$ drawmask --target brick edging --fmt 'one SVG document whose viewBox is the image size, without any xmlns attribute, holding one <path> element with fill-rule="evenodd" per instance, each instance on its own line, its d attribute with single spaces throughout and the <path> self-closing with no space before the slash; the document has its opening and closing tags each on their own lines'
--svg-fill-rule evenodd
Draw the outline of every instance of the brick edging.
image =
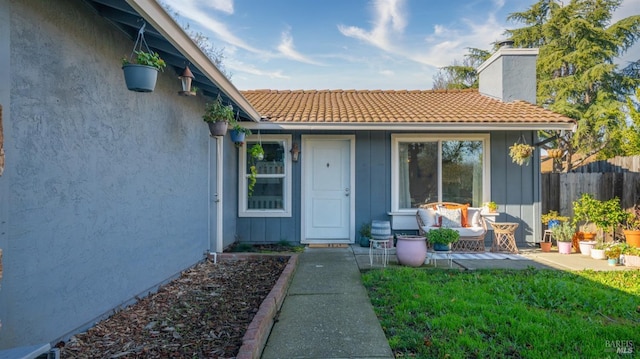
<svg viewBox="0 0 640 359">
<path fill-rule="evenodd" d="M 298 262 L 298 254 L 291 254 L 288 263 L 282 272 L 279 278 L 270 292 L 260 306 L 258 311 L 249 325 L 242 340 L 243 343 L 235 359 L 259 359 L 265 346 L 276 316 L 282 305 Z"/>
</svg>

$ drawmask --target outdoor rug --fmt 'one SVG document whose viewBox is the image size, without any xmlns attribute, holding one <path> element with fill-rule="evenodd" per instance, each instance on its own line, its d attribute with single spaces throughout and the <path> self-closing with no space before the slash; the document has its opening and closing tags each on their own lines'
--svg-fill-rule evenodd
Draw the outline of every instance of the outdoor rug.
<svg viewBox="0 0 640 359">
<path fill-rule="evenodd" d="M 531 260 L 518 254 L 500 253 L 451 253 L 450 258 L 454 260 L 502 260 L 506 259 L 513 260 Z M 449 259 L 446 254 L 441 254 L 430 252 L 430 257 L 434 259 Z"/>
</svg>

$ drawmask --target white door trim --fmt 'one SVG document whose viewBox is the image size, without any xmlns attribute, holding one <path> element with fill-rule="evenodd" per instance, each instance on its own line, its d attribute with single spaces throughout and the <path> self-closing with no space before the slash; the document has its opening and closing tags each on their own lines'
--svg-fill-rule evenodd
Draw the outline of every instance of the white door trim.
<svg viewBox="0 0 640 359">
<path fill-rule="evenodd" d="M 355 243 L 355 194 L 356 190 L 355 183 L 355 135 L 301 135 L 302 146 L 301 151 L 301 161 L 305 161 L 304 155 L 305 151 L 309 150 L 308 140 L 349 140 L 349 184 L 350 188 L 349 203 L 349 211 L 350 215 L 349 226 L 349 240 L 340 240 L 330 241 L 330 243 Z M 301 169 L 300 189 L 301 207 L 300 222 L 301 220 L 301 243 L 305 244 L 314 243 L 321 243 L 317 240 L 307 240 L 306 237 L 306 194 L 306 188 L 305 179 L 309 174 L 305 173 L 307 167 L 303 165 Z"/>
</svg>

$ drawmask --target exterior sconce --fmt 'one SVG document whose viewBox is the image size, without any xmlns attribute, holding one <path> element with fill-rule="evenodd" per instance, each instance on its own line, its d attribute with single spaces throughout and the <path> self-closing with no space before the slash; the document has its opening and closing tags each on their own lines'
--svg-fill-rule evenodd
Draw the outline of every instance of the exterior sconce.
<svg viewBox="0 0 640 359">
<path fill-rule="evenodd" d="M 292 156 L 292 160 L 293 162 L 297 162 L 299 159 L 300 150 L 298 145 L 297 143 L 293 143 L 290 152 Z"/>
<path fill-rule="evenodd" d="M 191 85 L 194 78 L 193 74 L 190 70 L 188 65 L 187 65 L 184 70 L 182 74 L 178 77 L 181 81 L 182 91 L 177 92 L 181 95 L 186 96 L 196 96 L 196 92 L 194 88 L 192 91 L 192 87 Z"/>
</svg>

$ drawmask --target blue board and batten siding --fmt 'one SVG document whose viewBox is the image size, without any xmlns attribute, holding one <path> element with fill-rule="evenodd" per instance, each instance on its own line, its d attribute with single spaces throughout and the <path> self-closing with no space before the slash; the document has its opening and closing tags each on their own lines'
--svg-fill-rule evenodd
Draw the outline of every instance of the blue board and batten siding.
<svg viewBox="0 0 640 359">
<path fill-rule="evenodd" d="M 540 228 L 537 217 L 539 202 L 539 154 L 537 153 L 528 166 L 520 166 L 514 163 L 508 155 L 510 146 L 523 136 L 530 145 L 534 142 L 534 131 L 494 131 L 490 133 L 491 179 L 491 199 L 500 204 L 500 214 L 495 220 L 501 222 L 520 222 L 516 235 L 519 246 L 525 246 L 530 242 L 539 241 Z M 362 223 L 378 220 L 390 220 L 388 213 L 391 208 L 391 139 L 392 131 L 342 131 L 329 134 L 355 134 L 355 163 L 356 188 L 355 215 L 356 233 Z M 300 241 L 300 220 L 301 200 L 300 185 L 301 166 L 299 162 L 292 166 L 292 216 L 281 218 L 247 217 L 239 218 L 237 228 L 238 240 L 242 242 L 259 243 L 266 243 L 284 240 L 295 243 Z M 292 132 L 292 141 L 300 143 L 302 135 L 310 132 Z M 492 238 L 487 236 L 487 246 Z M 304 152 L 300 161 L 305 161 Z"/>
<path fill-rule="evenodd" d="M 0 179 L 0 246 L 3 250 L 3 278 L 0 284 L 0 349 L 52 341 L 68 333 L 92 324 L 96 319 L 162 283 L 203 259 L 204 251 L 211 247 L 209 215 L 211 202 L 209 186 L 216 187 L 209 177 L 211 155 L 215 157 L 215 144 L 201 118 L 205 100 L 201 97 L 178 97 L 179 81 L 173 68 L 160 73 L 155 91 L 144 95 L 126 90 L 119 59 L 131 52 L 133 41 L 79 0 L 39 1 L 0 1 L 0 72 L 6 81 L 0 82 L 0 103 L 3 107 L 4 146 L 6 153 L 6 168 Z M 235 202 L 237 151 L 229 139 L 224 138 L 224 157 L 231 177 L 225 180 Z M 227 246 L 235 240 L 235 211 L 224 216 L 229 224 L 224 233 Z"/>
</svg>

